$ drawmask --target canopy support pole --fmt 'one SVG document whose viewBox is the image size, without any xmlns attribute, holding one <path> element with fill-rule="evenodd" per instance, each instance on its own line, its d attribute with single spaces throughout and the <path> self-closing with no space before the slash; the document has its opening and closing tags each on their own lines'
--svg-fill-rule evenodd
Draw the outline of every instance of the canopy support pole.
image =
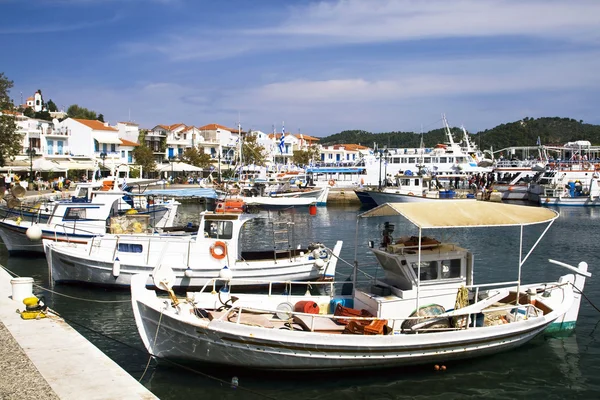
<svg viewBox="0 0 600 400">
<path fill-rule="evenodd" d="M 357 262 L 358 245 L 358 237 L 359 221 L 360 217 L 357 217 L 356 221 L 355 238 L 355 251 L 354 258 L 353 279 L 353 291 L 352 293 L 354 298 L 354 296 L 355 292 L 357 283 L 358 261 Z"/>
<path fill-rule="evenodd" d="M 419 242 L 417 265 L 418 263 L 417 272 L 417 289 L 416 304 L 417 316 L 419 315 L 420 297 L 420 286 L 421 266 L 422 244 L 422 229 L 423 228 L 419 227 L 419 233 L 418 235 L 419 239 L 418 244 Z"/>
<path fill-rule="evenodd" d="M 520 237 L 519 256 L 519 260 L 518 275 L 517 286 L 516 301 L 516 305 L 519 305 L 520 292 L 521 278 L 521 271 L 523 263 L 524 262 L 522 257 L 523 243 L 523 238 L 524 226 L 520 224 Z"/>
</svg>

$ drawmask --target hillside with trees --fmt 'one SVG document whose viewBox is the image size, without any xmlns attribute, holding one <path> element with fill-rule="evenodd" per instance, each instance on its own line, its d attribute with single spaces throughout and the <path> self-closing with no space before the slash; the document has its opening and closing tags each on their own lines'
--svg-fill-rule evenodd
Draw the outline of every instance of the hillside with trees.
<svg viewBox="0 0 600 400">
<path fill-rule="evenodd" d="M 549 117 L 535 119 L 529 118 L 501 125 L 476 133 L 469 132 L 471 136 L 471 141 L 483 149 L 499 149 L 514 146 L 535 146 L 539 136 L 541 144 L 550 145 L 561 145 L 571 141 L 582 140 L 587 140 L 596 145 L 600 145 L 600 125 L 589 124 L 569 118 Z M 372 133 L 360 130 L 347 130 L 321 139 L 320 144 L 325 145 L 351 143 L 372 147 L 376 144 L 380 148 L 385 146 L 393 148 L 398 147 L 419 147 L 421 142 L 421 134 L 413 132 L 396 132 Z M 446 141 L 444 130 L 440 128 L 422 133 L 424 147 L 431 147 Z M 456 141 L 460 141 L 463 135 L 462 129 L 454 127 L 451 130 Z"/>
</svg>

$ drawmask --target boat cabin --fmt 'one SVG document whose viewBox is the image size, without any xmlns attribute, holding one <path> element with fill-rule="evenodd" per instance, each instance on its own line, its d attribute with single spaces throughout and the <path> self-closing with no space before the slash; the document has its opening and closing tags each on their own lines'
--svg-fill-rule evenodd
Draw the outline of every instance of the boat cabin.
<svg viewBox="0 0 600 400">
<path fill-rule="evenodd" d="M 454 308 L 457 292 L 460 287 L 473 284 L 473 256 L 471 252 L 453 243 L 443 243 L 433 238 L 423 236 L 419 245 L 419 236 L 404 236 L 392 241 L 393 224 L 385 223 L 381 247 L 371 249 L 384 272 L 384 278 L 380 279 L 367 291 L 355 290 L 355 308 L 367 310 L 378 318 L 391 319 L 400 315 L 408 315 L 415 310 L 417 295 L 422 305 L 434 303 L 449 310 Z"/>
</svg>

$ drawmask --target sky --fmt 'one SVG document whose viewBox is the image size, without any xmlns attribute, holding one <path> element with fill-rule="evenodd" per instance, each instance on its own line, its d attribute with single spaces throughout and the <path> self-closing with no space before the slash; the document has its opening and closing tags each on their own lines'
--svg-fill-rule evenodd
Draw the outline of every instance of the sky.
<svg viewBox="0 0 600 400">
<path fill-rule="evenodd" d="M 212 123 L 255 130 L 300 133 L 321 137 L 356 128 L 374 133 L 396 131 L 426 131 L 442 127 L 441 114 L 445 114 L 451 126 L 464 125 L 469 132 L 476 132 L 527 117 L 568 117 L 590 123 L 600 124 L 600 1 L 596 0 L 472 0 L 333 0 L 329 1 L 287 0 L 29 0 L 0 0 L 0 71 L 15 82 L 10 94 L 17 105 L 40 88 L 46 101 L 51 99 L 62 109 L 74 103 L 103 114 L 107 122 L 133 121 L 144 128 L 177 123 L 200 126 Z"/>
</svg>

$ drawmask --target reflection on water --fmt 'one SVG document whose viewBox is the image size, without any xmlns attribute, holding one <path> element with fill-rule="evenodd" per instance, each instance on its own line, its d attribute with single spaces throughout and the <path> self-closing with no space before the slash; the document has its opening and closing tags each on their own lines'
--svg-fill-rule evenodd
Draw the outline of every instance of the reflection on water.
<svg viewBox="0 0 600 400">
<path fill-rule="evenodd" d="M 599 314 L 584 299 L 575 335 L 565 338 L 539 337 L 517 350 L 488 357 L 449 364 L 446 372 L 437 372 L 430 366 L 379 371 L 306 375 L 253 372 L 231 368 L 195 367 L 201 374 L 167 365 L 152 362 L 143 383 L 162 399 L 199 398 L 230 398 L 257 399 L 265 396 L 289 400 L 310 398 L 330 400 L 352 398 L 377 399 L 452 398 L 596 398 L 600 387 L 600 344 L 596 339 Z M 128 292 L 56 284 L 55 290 L 73 297 L 69 298 L 42 291 L 51 307 L 57 310 L 80 332 L 137 379 L 141 376 L 148 360 L 134 323 Z M 589 220 L 597 217 L 600 209 L 575 208 L 560 208 L 561 216 L 523 266 L 523 280 L 527 282 L 555 279 L 566 271 L 546 261 L 551 258 L 574 264 L 580 261 L 588 261 L 593 276 L 586 284 L 585 293 L 592 302 L 600 306 L 600 287 L 597 274 L 597 255 L 600 232 Z M 477 283 L 516 279 L 518 264 L 518 228 L 494 228 L 427 232 L 431 236 L 443 237 L 475 252 L 475 279 Z M 354 261 L 357 218 L 360 209 L 355 207 L 319 207 L 317 216 L 310 216 L 307 210 L 291 210 L 270 215 L 292 221 L 298 243 L 321 242 L 332 248 L 336 240 L 344 240 L 341 257 L 350 264 Z M 361 268 L 372 274 L 376 273 L 375 260 L 367 246 L 367 240 L 379 241 L 385 218 L 370 218 L 358 220 L 359 229 L 357 259 Z M 0 249 L 0 263 L 22 276 L 32 276 L 37 284 L 48 288 L 48 270 L 44 259 L 8 259 L 3 245 Z M 267 219 L 259 219 L 249 224 L 243 238 L 243 246 L 273 246 Z M 182 224 L 198 222 L 199 205 L 183 205 L 180 220 Z M 406 222 L 398 219 L 390 219 L 396 226 L 394 236 L 414 235 L 417 231 Z M 526 250 L 532 245 L 540 232 L 540 227 L 526 228 L 525 244 Z M 350 275 L 351 267 L 340 261 L 336 278 L 344 279 Z M 240 388 L 233 390 L 229 383 L 234 375 L 238 377 Z M 82 301 L 78 298 L 91 299 L 99 302 Z"/>
</svg>

